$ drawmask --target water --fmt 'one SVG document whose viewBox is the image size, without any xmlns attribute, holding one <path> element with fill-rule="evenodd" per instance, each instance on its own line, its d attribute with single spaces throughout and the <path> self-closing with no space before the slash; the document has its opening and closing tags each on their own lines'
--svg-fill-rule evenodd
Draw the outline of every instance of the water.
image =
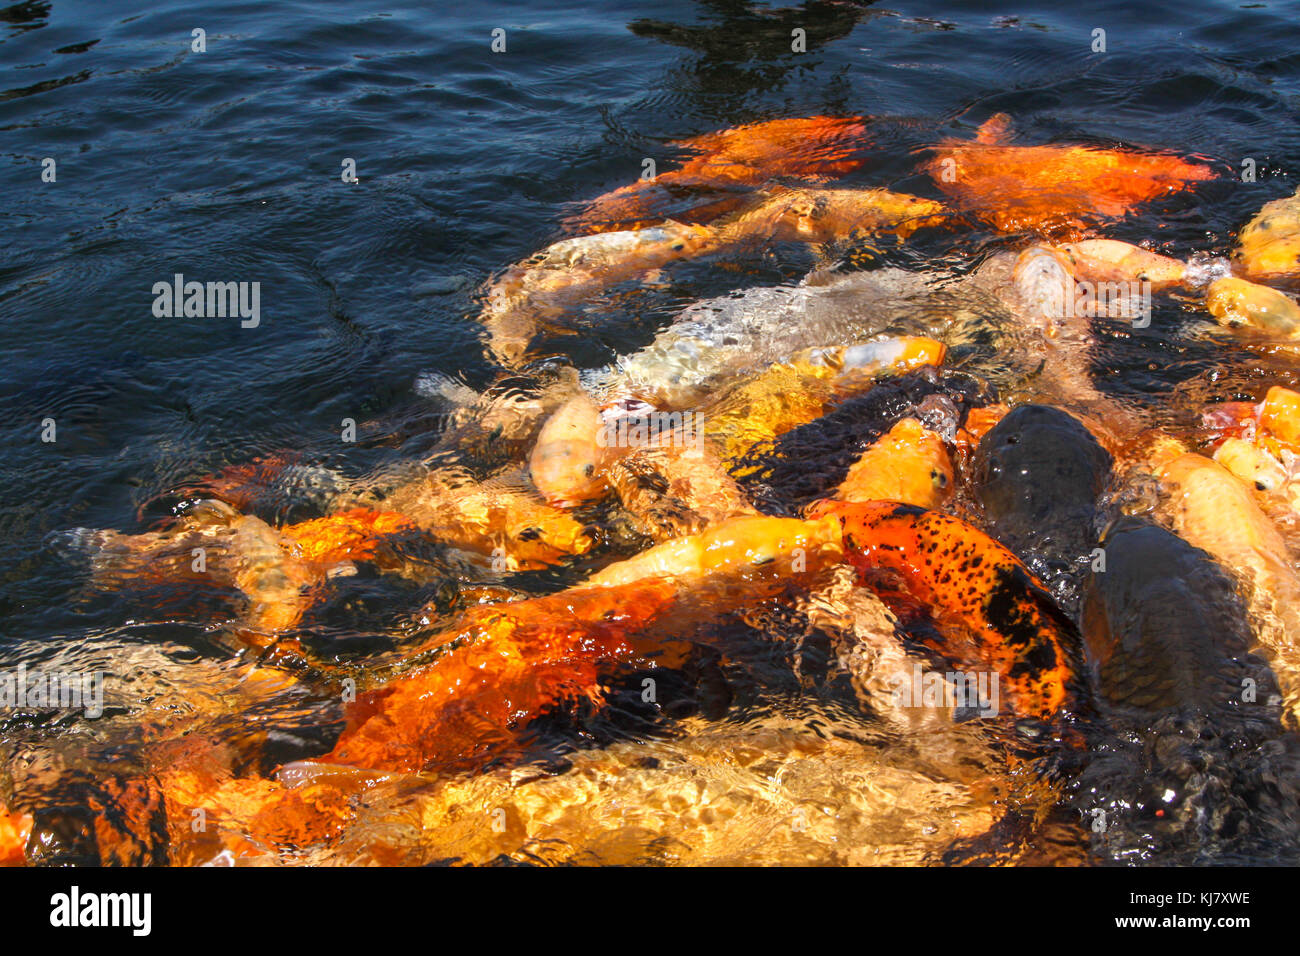
<svg viewBox="0 0 1300 956">
<path fill-rule="evenodd" d="M 1300 28 L 1288 3 L 1195 2 L 1010 5 L 814 2 L 786 8 L 741 2 L 556 4 L 178 3 L 17 2 L 0 10 L 0 201 L 9 242 L 0 271 L 0 435 L 0 649 L 8 666 L 49 664 L 153 676 L 148 704 L 122 686 L 111 723 L 50 725 L 28 714 L 5 723 L 13 746 L 62 748 L 76 764 L 83 743 L 112 744 L 154 712 L 184 716 L 240 709 L 218 685 L 236 652 L 219 627 L 238 604 L 232 596 L 164 586 L 150 593 L 98 591 L 54 539 L 69 527 L 141 530 L 168 514 L 177 489 L 231 466 L 283 455 L 357 477 L 428 452 L 443 412 L 416 388 L 433 371 L 480 390 L 496 378 L 480 344 L 474 293 L 492 274 L 557 239 L 573 204 L 635 179 L 646 157 L 671 167 L 671 140 L 767 118 L 824 114 L 874 116 L 870 160 L 845 181 L 938 196 L 916 167 L 919 149 L 947 135 L 966 137 L 993 112 L 1010 112 L 1024 141 L 1144 145 L 1207 158 L 1221 177 L 1114 226 L 1110 237 L 1153 241 L 1168 254 L 1226 253 L 1235 232 L 1264 201 L 1294 192 L 1300 152 Z M 1107 389 L 1186 425 L 1192 408 L 1212 398 L 1254 397 L 1259 359 L 1208 340 L 1195 303 L 1161 299 L 1151 329 L 1124 335 L 1103 326 L 1094 365 Z M 565 359 L 590 368 L 647 343 L 683 303 L 738 287 L 797 280 L 811 264 L 804 250 L 748 253 L 730 268 L 689 267 L 643 298 L 615 302 L 587 332 L 561 343 Z M 316 655 L 346 669 L 388 655 L 420 629 L 409 620 L 455 576 L 444 568 L 416 582 L 363 573 L 342 581 L 306 623 L 306 642 Z M 202 281 L 260 282 L 260 322 L 154 317 L 152 286 L 177 274 Z M 843 705 L 852 694 L 792 683 L 784 656 L 778 666 L 724 667 L 733 721 L 767 720 L 776 696 L 807 726 L 818 692 Z M 634 738 L 646 717 L 546 728 L 559 751 Z M 309 694 L 283 706 L 309 723 L 337 717 Z M 292 759 L 325 750 L 311 740 L 266 759 Z M 1269 383 L 1297 380 L 1289 366 L 1271 359 Z M 684 693 L 688 712 L 709 711 L 708 692 Z M 807 30 L 807 53 L 790 51 L 792 28 Z M 39 441 L 44 418 L 57 422 L 57 443 Z M 357 422 L 357 442 L 339 441 L 344 418 Z M 1091 52 L 1094 28 L 1106 30 L 1107 53 Z M 490 51 L 493 29 L 506 30 L 506 53 Z M 206 30 L 206 52 L 192 51 L 193 29 Z M 55 161 L 56 182 L 41 181 L 44 159 Z M 552 590 L 559 581 L 544 575 L 528 586 Z M 340 180 L 350 158 L 360 182 Z M 1249 158 L 1259 181 L 1239 181 Z"/>
</svg>

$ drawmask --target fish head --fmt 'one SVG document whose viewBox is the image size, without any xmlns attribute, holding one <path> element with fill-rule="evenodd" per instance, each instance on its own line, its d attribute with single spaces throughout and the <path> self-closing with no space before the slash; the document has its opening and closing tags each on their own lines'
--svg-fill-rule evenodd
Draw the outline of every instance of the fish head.
<svg viewBox="0 0 1300 956">
<path fill-rule="evenodd" d="M 506 538 L 504 548 L 508 556 L 514 559 L 520 569 L 531 570 L 554 565 L 568 557 L 587 553 L 596 543 L 585 527 L 561 509 L 538 502 L 531 507 L 514 509 L 505 524 L 504 533 Z"/>
<path fill-rule="evenodd" d="M 1077 276 L 1095 281 L 1125 281 L 1133 283 L 1147 282 L 1156 290 L 1183 283 L 1188 266 L 1182 261 L 1150 251 L 1126 242 L 1103 239 L 1090 239 L 1058 246 L 1058 250 L 1069 259 Z"/>
<path fill-rule="evenodd" d="M 554 412 L 541 429 L 529 460 L 529 466 L 533 482 L 546 501 L 556 507 L 573 507 L 602 497 L 608 489 L 606 470 L 610 461 L 608 450 L 602 446 L 603 428 L 600 410 L 585 393 L 571 399 Z"/>
<path fill-rule="evenodd" d="M 1214 459 L 1239 478 L 1261 491 L 1279 491 L 1288 481 L 1287 471 L 1280 462 L 1266 451 L 1252 443 L 1236 437 L 1230 437 L 1224 441 L 1214 453 Z"/>
<path fill-rule="evenodd" d="M 1294 277 L 1300 270 L 1300 189 L 1292 196 L 1274 200 L 1264 205 L 1254 219 L 1241 231 L 1234 257 L 1245 273 L 1253 278 L 1275 278 Z"/>
<path fill-rule="evenodd" d="M 1039 329 L 1050 343 L 1058 339 L 1074 319 L 1074 304 L 1076 296 L 1076 276 L 1073 265 L 1066 256 L 1049 246 L 1035 245 L 1024 250 L 1018 257 L 1013 270 L 1015 293 L 1021 304 L 1023 317 L 1034 327 Z"/>
<path fill-rule="evenodd" d="M 1292 336 L 1300 331 L 1300 305 L 1284 294 L 1272 288 L 1234 277 L 1225 277 L 1214 281 L 1207 290 L 1206 308 L 1221 324 L 1230 327 L 1247 326 L 1271 333 Z"/>
<path fill-rule="evenodd" d="M 702 225 L 671 222 L 656 231 L 662 234 L 655 239 L 657 244 L 662 247 L 668 259 L 690 258 L 704 254 L 711 250 L 719 240 L 718 233 L 715 229 Z"/>
<path fill-rule="evenodd" d="M 848 238 L 856 232 L 893 231 L 903 238 L 925 225 L 939 224 L 945 220 L 948 210 L 942 203 L 884 189 L 801 189 L 779 193 L 776 207 L 781 214 L 772 223 L 773 237 L 823 243 Z"/>
</svg>

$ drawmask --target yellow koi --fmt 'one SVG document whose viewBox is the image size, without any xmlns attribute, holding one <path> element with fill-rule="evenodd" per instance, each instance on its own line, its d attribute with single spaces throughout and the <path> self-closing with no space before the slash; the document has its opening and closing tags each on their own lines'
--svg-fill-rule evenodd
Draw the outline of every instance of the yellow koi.
<svg viewBox="0 0 1300 956">
<path fill-rule="evenodd" d="M 1184 283 L 1187 270 L 1186 264 L 1180 260 L 1158 254 L 1134 245 L 1116 240 L 1092 239 L 1056 246 L 1068 258 L 1078 276 L 1094 282 L 1148 282 L 1155 291 Z"/>
<path fill-rule="evenodd" d="M 742 516 L 731 519 L 703 532 L 663 542 L 629 559 L 607 566 L 589 579 L 589 584 L 604 587 L 614 587 L 649 578 L 668 577 L 687 579 L 713 574 L 732 574 L 761 569 L 764 575 L 787 579 L 799 574 L 816 572 L 840 558 L 841 550 L 838 522 L 832 519 L 808 520 L 762 516 Z"/>
<path fill-rule="evenodd" d="M 1281 535 L 1257 505 L 1248 487 L 1220 464 L 1197 454 L 1183 454 L 1159 466 L 1155 473 L 1172 497 L 1172 516 L 1176 531 L 1188 542 L 1212 555 L 1222 566 L 1243 576 L 1247 600 L 1258 626 L 1258 639 L 1273 655 L 1272 665 L 1286 696 L 1285 706 L 1294 720 L 1300 720 L 1300 600 L 1300 584 Z"/>
<path fill-rule="evenodd" d="M 1238 278 L 1226 277 L 1211 284 L 1207 292 L 1206 306 L 1208 310 L 1221 324 L 1231 328 L 1247 326 L 1267 332 L 1293 336 L 1300 330 L 1300 305 L 1284 294 L 1274 289 Z"/>
<path fill-rule="evenodd" d="M 1300 274 L 1300 189 L 1292 196 L 1274 200 L 1264 205 L 1259 212 L 1241 231 L 1234 257 L 1246 274 L 1252 278 L 1271 279 Z"/>
<path fill-rule="evenodd" d="M 851 467 L 833 497 L 848 502 L 887 500 L 932 509 L 941 506 L 952 493 L 954 485 L 953 466 L 943 441 L 914 418 L 903 419 L 867 449 Z"/>
</svg>

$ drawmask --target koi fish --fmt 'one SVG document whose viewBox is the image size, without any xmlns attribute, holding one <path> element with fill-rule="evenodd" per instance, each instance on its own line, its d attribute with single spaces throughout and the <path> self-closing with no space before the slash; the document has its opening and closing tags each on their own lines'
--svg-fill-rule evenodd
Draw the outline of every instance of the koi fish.
<svg viewBox="0 0 1300 956">
<path fill-rule="evenodd" d="M 20 813 L 9 813 L 0 804 L 0 867 L 9 866 L 20 866 L 25 864 L 25 853 L 33 822 L 30 814 Z"/>
<path fill-rule="evenodd" d="M 973 642 L 945 641 L 939 649 L 954 658 L 993 666 L 1012 690 L 1012 708 L 1023 716 L 1053 716 L 1072 700 L 1066 626 L 1052 616 L 1041 590 L 1009 553 L 956 519 L 900 504 L 828 502 L 826 513 L 810 519 L 737 518 L 686 543 L 669 543 L 601 572 L 592 582 L 550 596 L 470 609 L 455 627 L 426 641 L 397 676 L 347 705 L 346 726 L 334 748 L 317 762 L 282 766 L 278 781 L 234 779 L 203 769 L 202 761 L 178 759 L 194 742 L 176 741 L 177 756 L 161 774 L 168 806 L 183 811 L 168 831 L 181 840 L 186 807 L 211 807 L 223 829 L 238 826 L 240 852 L 256 854 L 260 845 L 303 847 L 336 837 L 357 812 L 353 793 L 380 779 L 374 775 L 474 767 L 521 751 L 520 721 L 581 698 L 599 701 L 599 668 L 615 665 L 680 665 L 686 649 L 677 637 L 699 623 L 782 592 L 793 580 L 809 580 L 842 559 L 843 540 L 855 565 L 887 566 L 902 573 L 911 599 L 931 607 L 939 618 L 962 623 L 974 636 Z"/>
<path fill-rule="evenodd" d="M 824 177 L 841 175 L 860 166 L 863 160 L 854 157 L 860 150 L 866 129 L 863 118 L 815 116 L 762 122 L 711 133 L 668 144 L 696 155 L 685 161 L 680 168 L 642 179 L 596 198 L 566 224 L 586 232 L 636 228 L 647 222 L 664 219 L 669 213 L 685 221 L 704 222 L 731 207 L 723 197 L 740 189 L 758 187 L 778 177 Z M 687 209 L 673 208 L 683 205 L 681 195 L 685 194 Z"/>
<path fill-rule="evenodd" d="M 1280 386 L 1272 386 L 1267 393 L 1259 409 L 1258 421 L 1267 438 L 1277 443 L 1278 448 L 1300 454 L 1300 393 Z"/>
<path fill-rule="evenodd" d="M 557 564 L 569 557 L 587 553 L 595 543 L 584 527 L 563 510 L 542 499 L 528 487 L 522 473 L 510 472 L 479 482 L 462 469 L 450 468 L 437 470 L 390 493 L 382 500 L 386 510 L 398 513 L 421 530 L 443 542 L 467 551 L 491 555 L 510 570 L 533 570 Z"/>
<path fill-rule="evenodd" d="M 543 426 L 529 459 L 529 470 L 532 481 L 544 498 L 556 507 L 571 507 L 602 497 L 607 489 L 606 471 L 626 450 L 601 442 L 603 421 L 600 409 L 586 393 L 580 393 L 568 401 L 549 417 Z"/>
<path fill-rule="evenodd" d="M 830 547 L 823 528 L 797 525 L 793 519 L 760 517 L 736 487 L 737 502 L 730 501 L 704 528 L 675 538 L 630 559 L 595 574 L 589 583 L 617 582 L 656 573 L 683 577 L 718 569 L 719 561 L 739 563 L 733 556 L 737 547 L 758 566 L 796 549 L 801 548 L 799 572 L 807 569 L 809 548 L 814 544 L 821 549 Z M 840 499 L 861 501 L 887 498 L 927 507 L 938 506 L 951 494 L 954 484 L 952 466 L 942 440 L 914 418 L 904 418 L 875 442 L 850 467 L 835 496 Z M 783 535 L 794 535 L 794 544 L 785 544 Z"/>
<path fill-rule="evenodd" d="M 987 403 L 989 395 L 982 382 L 963 373 L 925 366 L 915 371 L 885 379 L 863 394 L 849 397 L 822 416 L 766 442 L 759 443 L 731 466 L 731 473 L 761 512 L 772 514 L 798 514 L 819 499 L 832 497 L 862 457 L 877 463 L 880 455 L 869 450 L 905 418 L 914 418 L 939 438 L 955 437 L 970 407 Z M 872 475 L 867 464 L 859 465 L 853 486 L 860 489 L 854 496 L 865 496 L 870 485 L 882 492 L 891 487 L 930 494 L 924 490 L 943 480 L 931 477 L 932 470 L 944 474 L 943 456 L 932 440 L 921 436 L 908 453 L 901 452 L 890 470 Z"/>
<path fill-rule="evenodd" d="M 615 462 L 607 471 L 607 479 L 639 532 L 658 542 L 700 532 L 729 518 L 757 513 L 728 471 L 724 462 L 708 444 L 655 444 L 635 451 Z"/>
<path fill-rule="evenodd" d="M 1155 291 L 1185 284 L 1188 280 L 1188 266 L 1183 261 L 1155 253 L 1137 246 L 1117 240 L 1092 239 L 1058 245 L 1056 248 L 1066 256 L 1076 275 L 1093 282 L 1145 282 Z"/>
<path fill-rule="evenodd" d="M 789 362 L 776 364 L 727 389 L 700 409 L 707 436 L 721 444 L 724 458 L 732 464 L 761 442 L 769 441 L 824 414 L 833 403 L 871 388 L 883 374 L 903 374 L 925 366 L 940 367 L 947 352 L 942 342 L 926 337 L 899 337 L 847 347 L 810 349 L 796 354 Z"/>
<path fill-rule="evenodd" d="M 1289 479 L 1287 471 L 1279 461 L 1266 451 L 1255 444 L 1240 438 L 1230 437 L 1222 441 L 1214 453 L 1213 459 L 1233 474 L 1262 491 L 1280 491 Z"/>
<path fill-rule="evenodd" d="M 604 662 L 648 663 L 667 649 L 640 645 L 680 602 L 674 582 L 654 579 L 619 588 L 584 587 L 521 602 L 470 609 L 453 632 L 430 640 L 429 647 L 443 652 L 430 662 L 359 696 L 348 708 L 348 726 L 324 761 L 367 769 L 416 772 L 429 768 L 442 770 L 482 765 L 483 759 L 512 751 L 518 744 L 517 722 L 525 715 L 530 717 L 565 700 L 599 699 L 598 668 Z"/>
<path fill-rule="evenodd" d="M 842 277 L 815 275 L 794 286 L 756 288 L 695 303 L 681 312 L 671 325 L 640 351 L 619 358 L 614 368 L 594 378 L 591 385 L 605 395 L 633 395 L 659 408 L 697 408 L 725 383 L 776 364 L 787 364 L 797 355 L 833 345 L 847 347 L 880 336 L 892 316 L 907 309 L 900 304 L 932 293 L 925 277 L 897 269 L 884 269 Z M 952 305 L 946 301 L 934 309 L 936 318 L 952 319 Z M 911 335 L 936 337 L 935 332 L 909 329 Z M 881 362 L 887 365 L 891 358 L 882 355 Z"/>
<path fill-rule="evenodd" d="M 964 472 L 970 470 L 973 457 L 984 436 L 995 427 L 1010 411 L 1009 406 L 1000 403 L 969 409 L 964 424 L 956 430 L 953 442 Z"/>
<path fill-rule="evenodd" d="M 563 240 L 509 269 L 487 289 L 481 320 L 488 332 L 490 349 L 507 366 L 519 364 L 541 325 L 554 323 L 595 294 L 618 283 L 646 275 L 673 262 L 717 252 L 730 241 L 725 235 L 708 227 L 670 222 L 636 231 L 611 232 Z"/>
<path fill-rule="evenodd" d="M 553 322 L 597 292 L 617 284 L 655 271 L 675 261 L 708 255 L 748 243 L 788 241 L 824 243 L 861 233 L 894 232 L 901 240 L 923 226 L 941 223 L 947 218 L 942 204 L 885 190 L 799 190 L 777 187 L 726 219 L 708 227 L 671 222 L 636 230 L 603 233 L 560 241 L 525 262 L 511 268 L 489 288 L 482 316 L 493 352 L 507 365 L 519 362 L 540 325 Z"/>
<path fill-rule="evenodd" d="M 1212 442 L 1218 445 L 1214 457 L 1240 477 L 1248 481 L 1255 481 L 1254 474 L 1276 477 L 1279 470 L 1289 478 L 1292 468 L 1300 454 L 1300 393 L 1277 385 L 1271 387 L 1261 403 L 1239 402 L 1219 403 L 1202 413 L 1203 426 L 1208 430 Z M 1277 490 L 1278 484 L 1270 481 L 1259 490 Z"/>
<path fill-rule="evenodd" d="M 1158 465 L 1154 473 L 1171 495 L 1170 515 L 1176 531 L 1189 543 L 1211 554 L 1221 565 L 1243 576 L 1247 600 L 1258 627 L 1258 641 L 1272 653 L 1272 664 L 1286 695 L 1286 707 L 1294 721 L 1300 713 L 1300 654 L 1296 648 L 1300 638 L 1300 584 L 1281 535 L 1256 504 L 1248 487 L 1221 465 L 1197 454 L 1183 454 Z"/>
<path fill-rule="evenodd" d="M 401 489 L 387 500 L 396 510 L 380 512 L 359 506 L 278 529 L 257 518 L 240 514 L 222 502 L 209 501 L 191 511 L 180 526 L 161 532 L 125 535 L 112 531 L 82 532 L 79 540 L 93 548 L 92 559 L 96 580 L 193 580 L 234 585 L 244 596 L 248 604 L 235 631 L 257 647 L 295 627 L 316 601 L 329 578 L 353 572 L 357 561 L 376 561 L 385 543 L 394 536 L 425 530 L 454 545 L 494 554 L 510 569 L 539 569 L 590 549 L 595 542 L 571 516 L 530 496 L 525 490 L 500 484 L 448 483 L 446 475 Z"/>
<path fill-rule="evenodd" d="M 591 576 L 587 582 L 593 586 L 612 587 L 651 577 L 693 578 L 722 572 L 735 573 L 752 567 L 762 569 L 765 576 L 773 572 L 783 579 L 821 569 L 840 557 L 838 526 L 833 522 L 762 516 L 742 516 L 733 518 L 699 533 L 661 543 L 633 557 L 609 566 Z"/>
<path fill-rule="evenodd" d="M 352 564 L 340 553 L 324 551 L 318 557 L 302 553 L 293 539 L 254 516 L 242 515 L 223 502 L 211 500 L 198 503 L 171 529 L 130 536 L 109 530 L 75 532 L 79 541 L 90 548 L 93 575 L 100 586 L 134 581 L 183 580 L 232 585 L 243 594 L 248 603 L 237 631 L 256 646 L 295 626 L 316 600 L 317 593 L 329 577 L 352 572 Z"/>
<path fill-rule="evenodd" d="M 1132 411 L 1096 389 L 1090 372 L 1090 353 L 1093 342 L 1091 319 L 1095 316 L 1140 320 L 1150 305 L 1140 284 L 1113 283 L 1108 291 L 1083 278 L 1080 270 L 1091 267 L 1087 257 L 1072 256 L 1058 248 L 1037 245 L 1026 248 L 1016 257 L 1004 295 L 1017 318 L 1039 334 L 1035 344 L 1044 358 L 1037 380 L 1034 400 L 1051 402 L 1088 413 L 1093 420 L 1104 422 L 1115 432 L 1137 432 L 1142 425 Z M 1003 268 L 999 263 L 990 263 L 990 270 Z M 1108 267 L 1099 274 L 1115 274 Z"/>
<path fill-rule="evenodd" d="M 1170 155 L 1132 150 L 1104 149 L 1087 146 L 1010 146 L 1011 120 L 1004 114 L 996 114 L 981 126 L 974 141 L 947 140 L 935 147 L 936 155 L 920 167 L 963 209 L 967 209 L 1000 231 L 1076 235 L 1100 220 L 1119 218 L 1143 203 L 1181 191 L 1191 183 L 1214 178 L 1209 167 Z"/>
<path fill-rule="evenodd" d="M 295 557 L 314 562 L 331 564 L 347 561 L 368 561 L 374 559 L 382 541 L 392 536 L 415 530 L 415 524 L 407 516 L 394 512 L 381 512 L 359 507 L 338 512 L 328 516 L 285 526 L 279 530 L 292 541 L 291 553 Z"/>
<path fill-rule="evenodd" d="M 1027 568 L 1007 548 L 953 516 L 893 502 L 848 503 L 829 500 L 811 509 L 813 519 L 833 518 L 840 523 L 846 557 L 864 584 L 878 571 L 891 572 L 902 580 L 901 590 L 873 588 L 896 613 L 907 615 L 919 604 L 932 610 L 947 636 L 927 642 L 936 652 L 970 667 L 993 667 L 1003 684 L 1004 695 L 1016 715 L 1049 721 L 1087 704 L 1087 692 L 1081 678 L 1078 632 Z M 970 637 L 964 641 L 943 623 L 959 625 Z"/>
<path fill-rule="evenodd" d="M 1247 276 L 1253 279 L 1278 279 L 1300 275 L 1300 190 L 1291 196 L 1271 201 L 1263 206 L 1260 211 L 1241 231 L 1233 258 Z"/>
<path fill-rule="evenodd" d="M 1207 290 L 1206 308 L 1222 325 L 1232 328 L 1246 326 L 1262 331 L 1294 338 L 1300 330 L 1300 306 L 1293 299 L 1274 289 L 1238 278 L 1228 277 L 1216 280 Z"/>
<path fill-rule="evenodd" d="M 820 415 L 832 399 L 863 390 L 883 373 L 901 373 L 942 362 L 945 352 L 943 344 L 925 337 L 900 337 L 841 348 L 820 348 L 797 353 L 790 362 L 776 364 L 699 410 L 707 438 L 718 443 L 725 462 L 737 459 L 756 443 L 771 438 Z M 603 412 L 589 396 L 577 395 L 553 414 L 543 427 L 529 462 L 533 481 L 546 499 L 559 506 L 572 506 L 601 497 L 608 491 L 608 470 L 633 449 L 607 440 L 608 426 L 624 413 L 615 397 Z M 606 386 L 613 395 L 639 394 L 639 386 L 627 381 Z M 628 415 L 660 414 L 640 400 Z M 662 400 L 666 393 L 644 389 Z M 671 392 L 668 397 L 680 398 L 683 393 Z"/>
<path fill-rule="evenodd" d="M 515 721 L 566 700 L 597 696 L 597 666 L 603 662 L 646 663 L 657 654 L 672 656 L 663 628 L 678 635 L 693 621 L 707 619 L 780 592 L 794 579 L 809 580 L 841 559 L 843 547 L 856 568 L 887 567 L 903 575 L 910 598 L 965 626 L 973 638 L 936 648 L 950 656 L 996 668 L 1009 687 L 1015 713 L 1049 719 L 1074 701 L 1076 668 L 1070 653 L 1078 636 L 1027 571 L 1007 550 L 955 518 L 900 504 L 827 502 L 807 520 L 755 517 L 734 518 L 699 535 L 665 543 L 595 574 L 586 584 L 546 597 L 470 610 L 453 630 L 430 640 L 414 659 L 433 658 L 357 699 L 349 708 L 347 729 L 325 760 L 368 769 L 413 771 L 460 766 L 508 751 L 517 739 Z"/>
<path fill-rule="evenodd" d="M 1251 641 L 1250 628 L 1231 579 L 1207 554 L 1167 530 L 1142 519 L 1125 516 L 1111 526 L 1101 542 L 1107 557 L 1106 570 L 1092 573 L 1087 580 L 1084 623 L 1089 662 L 1097 675 L 1100 694 L 1114 706 L 1158 716 L 1170 711 L 1239 713 L 1243 683 L 1237 675 L 1252 673 L 1245 660 Z M 1254 668 L 1253 678 L 1271 682 L 1259 668 Z"/>
<path fill-rule="evenodd" d="M 731 229 L 764 236 L 775 241 L 804 242 L 822 244 L 846 240 L 858 235 L 889 233 L 896 235 L 900 242 L 924 227 L 946 224 L 951 215 L 942 203 L 884 189 L 835 189 L 808 187 L 775 187 L 768 191 L 771 198 L 737 218 Z"/>
<path fill-rule="evenodd" d="M 1089 663 L 1111 732 L 1068 788 L 1076 808 L 1092 820 L 1104 813 L 1105 829 L 1093 837 L 1095 852 L 1116 861 L 1138 859 L 1150 854 L 1189 863 L 1243 859 L 1294 841 L 1296 752 L 1280 724 L 1276 680 L 1267 665 L 1249 651 L 1253 642 L 1248 614 L 1229 574 L 1206 553 L 1149 520 L 1125 516 L 1109 528 L 1102 542 L 1107 563 L 1086 581 L 1083 623 Z"/>
<path fill-rule="evenodd" d="M 942 440 L 914 417 L 902 419 L 867 449 L 853 464 L 833 495 L 835 499 L 848 502 L 862 502 L 882 500 L 894 501 L 928 509 L 940 507 L 954 491 L 954 477 L 952 463 Z"/>
<path fill-rule="evenodd" d="M 1068 413 L 1049 406 L 1029 404 L 1016 407 L 982 438 L 973 460 L 973 491 L 983 510 L 989 533 L 1019 556 L 1068 612 L 1078 607 L 1079 587 L 1097 541 L 1097 505 L 1111 475 L 1112 458 L 1084 425 Z"/>
<path fill-rule="evenodd" d="M 702 155 L 683 164 L 682 174 L 710 180 L 723 179 L 733 182 L 764 182 L 776 176 L 829 176 L 842 175 L 859 167 L 864 160 L 853 157 L 862 147 L 866 118 L 859 116 L 840 117 L 815 116 L 804 118 L 778 119 L 704 134 L 675 143 L 679 147 Z"/>
</svg>

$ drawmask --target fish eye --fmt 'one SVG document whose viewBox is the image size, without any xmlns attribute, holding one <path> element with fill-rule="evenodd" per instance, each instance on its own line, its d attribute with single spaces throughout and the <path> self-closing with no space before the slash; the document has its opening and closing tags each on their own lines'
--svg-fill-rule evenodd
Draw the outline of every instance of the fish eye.
<svg viewBox="0 0 1300 956">
<path fill-rule="evenodd" d="M 519 540 L 524 541 L 531 541 L 538 540 L 542 537 L 542 532 L 540 528 L 534 526 L 522 530 L 518 535 Z"/>
<path fill-rule="evenodd" d="M 672 248 L 675 251 L 682 251 L 685 247 L 684 243 L 679 242 L 673 245 Z"/>
<path fill-rule="evenodd" d="M 595 468 L 594 464 L 587 464 L 582 470 L 583 475 L 589 478 L 593 476 L 595 472 Z"/>
<path fill-rule="evenodd" d="M 932 471 L 932 477 L 935 485 L 939 488 L 945 488 L 948 483 L 948 479 L 947 475 L 936 470 L 937 471 Z"/>
</svg>

